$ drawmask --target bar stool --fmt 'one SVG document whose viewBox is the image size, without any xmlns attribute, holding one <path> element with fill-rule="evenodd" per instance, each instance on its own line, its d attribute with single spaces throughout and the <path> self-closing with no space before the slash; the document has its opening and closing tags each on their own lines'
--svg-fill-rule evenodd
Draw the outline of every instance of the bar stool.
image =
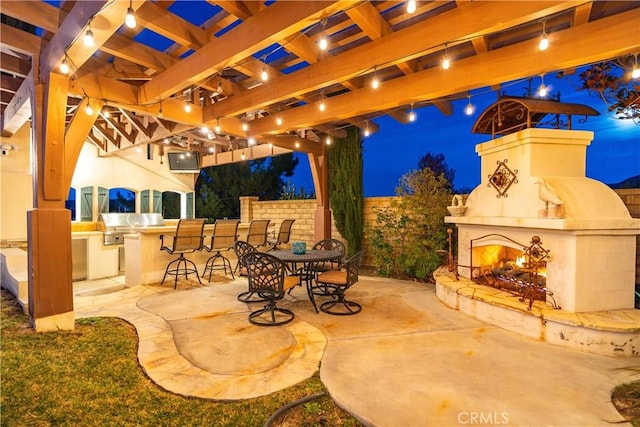
<svg viewBox="0 0 640 427">
<path fill-rule="evenodd" d="M 270 220 L 252 220 L 249 225 L 246 242 L 256 248 L 267 245 L 267 232 Z"/>
<path fill-rule="evenodd" d="M 267 243 L 271 248 L 268 250 L 273 250 L 278 249 L 279 245 L 288 243 L 290 239 L 291 231 L 292 226 L 295 221 L 294 219 L 287 219 L 282 221 L 277 237 L 273 240 L 268 240 Z"/>
<path fill-rule="evenodd" d="M 214 255 L 207 260 L 202 276 L 203 278 L 209 271 L 209 276 L 208 280 L 211 281 L 211 276 L 214 270 L 223 270 L 227 275 L 227 267 L 234 280 L 233 269 L 229 259 L 221 254 L 222 250 L 228 251 L 232 249 L 237 238 L 237 231 L 240 220 L 222 220 L 218 219 L 215 224 L 210 246 L 204 245 L 203 248 L 209 252 L 217 251 Z M 218 259 L 222 260 L 222 265 L 215 264 Z"/>
<path fill-rule="evenodd" d="M 177 288 L 178 277 L 183 274 L 187 280 L 189 274 L 195 274 L 201 284 L 200 278 L 195 263 L 184 256 L 185 253 L 191 253 L 201 250 L 203 245 L 204 235 L 203 235 L 205 219 L 181 219 L 178 223 L 175 234 L 172 238 L 172 243 L 169 247 L 164 244 L 164 235 L 160 235 L 161 245 L 161 250 L 166 250 L 169 254 L 180 253 L 179 257 L 168 264 L 163 277 L 161 284 L 163 284 L 167 276 L 172 276 L 175 278 L 174 289 Z M 190 264 L 190 268 L 187 264 Z"/>
</svg>

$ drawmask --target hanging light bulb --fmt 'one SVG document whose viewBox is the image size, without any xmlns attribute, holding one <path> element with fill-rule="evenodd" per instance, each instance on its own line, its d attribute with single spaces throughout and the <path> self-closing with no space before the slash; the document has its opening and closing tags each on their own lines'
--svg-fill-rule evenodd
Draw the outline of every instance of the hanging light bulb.
<svg viewBox="0 0 640 427">
<path fill-rule="evenodd" d="M 241 159 L 244 160 L 245 160 L 246 157 L 244 151 L 243 151 L 241 155 Z"/>
<path fill-rule="evenodd" d="M 300 147 L 300 145 L 299 141 L 296 141 L 295 143 L 295 147 L 296 149 Z"/>
<path fill-rule="evenodd" d="M 215 153 L 215 148 L 216 147 L 212 146 L 208 148 L 208 152 L 212 154 Z"/>
<path fill-rule="evenodd" d="M 465 113 L 467 116 L 471 116 L 473 114 L 474 110 L 474 108 L 472 104 L 471 103 L 471 96 L 469 96 L 468 99 L 469 99 L 468 104 L 465 109 Z"/>
<path fill-rule="evenodd" d="M 376 67 L 374 67 L 373 77 L 371 83 L 371 85 L 374 90 L 378 88 L 379 86 L 379 81 L 377 77 L 376 71 Z"/>
<path fill-rule="evenodd" d="M 640 69 L 638 65 L 638 58 L 636 55 L 635 60 L 635 64 L 633 68 L 631 73 L 631 77 L 632 79 L 636 79 L 640 78 Z"/>
<path fill-rule="evenodd" d="M 325 31 L 326 27 L 326 20 L 322 20 L 322 27 L 323 27 L 321 35 L 321 39 L 319 41 L 319 48 L 322 50 L 327 50 L 328 46 L 328 42 L 327 40 Z"/>
<path fill-rule="evenodd" d="M 547 33 L 546 32 L 546 21 L 545 19 L 542 23 L 543 25 L 543 29 L 539 43 L 539 50 L 542 51 L 546 50 L 549 46 L 549 42 Z"/>
<path fill-rule="evenodd" d="M 128 9 L 127 10 L 125 21 L 126 26 L 130 28 L 135 28 L 136 26 L 136 20 L 133 8 L 132 7 L 132 0 L 130 0 L 130 5 Z"/>
<path fill-rule="evenodd" d="M 280 115 L 278 114 L 276 117 L 276 122 L 277 126 L 281 126 L 283 122 L 283 121 Z"/>
<path fill-rule="evenodd" d="M 248 145 L 251 146 L 255 145 L 256 143 L 256 142 L 255 138 L 251 137 L 249 138 L 248 139 Z"/>
<path fill-rule="evenodd" d="M 544 75 L 541 75 L 541 85 L 539 86 L 538 93 L 540 97 L 546 97 L 548 92 L 548 90 L 544 83 Z"/>
<path fill-rule="evenodd" d="M 248 126 L 247 122 L 243 122 L 242 125 L 242 129 L 244 132 L 248 131 Z"/>
<path fill-rule="evenodd" d="M 412 103 L 411 106 L 411 110 L 409 114 L 409 120 L 410 122 L 414 122 L 416 119 L 416 115 L 414 111 L 414 107 Z"/>
<path fill-rule="evenodd" d="M 321 111 L 325 111 L 326 107 L 326 106 L 323 99 L 320 102 L 319 106 L 319 110 Z"/>
<path fill-rule="evenodd" d="M 86 47 L 90 47 L 94 46 L 95 43 L 93 33 L 89 23 L 89 26 L 83 38 L 83 42 Z"/>
<path fill-rule="evenodd" d="M 406 9 L 407 13 L 412 14 L 416 11 L 417 6 L 416 4 L 416 0 L 409 0 L 407 3 Z"/>
<path fill-rule="evenodd" d="M 201 128 L 201 132 L 204 134 L 206 134 L 210 131 L 209 130 L 207 126 L 202 126 Z"/>
<path fill-rule="evenodd" d="M 263 66 L 261 74 L 261 79 L 264 83 L 265 82 L 268 80 L 269 76 L 266 69 L 266 55 L 263 59 Z"/>
<path fill-rule="evenodd" d="M 65 75 L 69 73 L 70 70 L 66 58 L 63 58 L 59 69 L 61 73 L 65 74 Z"/>
<path fill-rule="evenodd" d="M 370 133 L 368 125 L 368 121 L 367 120 L 366 126 L 364 132 L 364 136 L 366 137 L 370 136 Z"/>
<path fill-rule="evenodd" d="M 85 108 L 85 113 L 88 115 L 92 115 L 93 113 L 93 109 L 90 104 L 90 102 L 91 101 L 87 100 L 87 104 Z"/>
<path fill-rule="evenodd" d="M 271 150 L 273 147 L 273 145 L 270 141 L 268 144 L 268 148 Z"/>
<path fill-rule="evenodd" d="M 216 122 L 215 131 L 216 133 L 220 133 L 221 132 L 221 128 L 219 118 L 217 118 Z"/>
<path fill-rule="evenodd" d="M 109 118 L 110 116 L 110 111 L 108 109 L 107 105 L 106 105 L 101 109 L 101 113 L 104 118 Z"/>
<path fill-rule="evenodd" d="M 448 57 L 447 50 L 447 44 L 445 43 L 444 55 L 443 57 L 442 64 L 442 68 L 445 69 L 445 70 L 450 68 L 450 61 Z"/>
<path fill-rule="evenodd" d="M 331 143 L 332 141 L 330 136 L 327 136 L 325 140 L 326 145 L 331 145 Z"/>
<path fill-rule="evenodd" d="M 191 103 L 187 101 L 186 103 L 185 101 L 184 110 L 185 112 L 190 113 L 192 109 Z"/>
</svg>

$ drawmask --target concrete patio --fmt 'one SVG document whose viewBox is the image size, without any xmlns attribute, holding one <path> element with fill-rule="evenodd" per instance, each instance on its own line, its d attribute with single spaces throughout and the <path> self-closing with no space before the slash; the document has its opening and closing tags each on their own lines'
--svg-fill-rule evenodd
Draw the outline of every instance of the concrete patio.
<svg viewBox="0 0 640 427">
<path fill-rule="evenodd" d="M 360 315 L 342 317 L 314 313 L 304 289 L 297 287 L 281 304 L 297 313 L 294 321 L 282 327 L 267 328 L 251 325 L 246 318 L 252 308 L 236 300 L 236 295 L 246 289 L 246 278 L 228 279 L 219 276 L 209 283 L 180 282 L 176 291 L 169 284 L 125 287 L 123 278 L 74 283 L 75 317 L 113 316 L 125 319 L 136 327 L 139 337 L 138 359 L 147 375 L 160 386 L 175 393 L 209 399 L 245 399 L 268 394 L 310 377 L 319 367 L 321 379 L 336 403 L 368 425 L 383 426 L 521 425 L 570 426 L 609 425 L 623 420 L 610 401 L 610 394 L 615 385 L 637 379 L 625 368 L 639 365 L 638 358 L 613 358 L 555 346 L 478 321 L 446 306 L 437 299 L 434 285 L 373 277 L 361 277 L 360 282 L 349 291 L 349 297 L 364 305 Z"/>
</svg>

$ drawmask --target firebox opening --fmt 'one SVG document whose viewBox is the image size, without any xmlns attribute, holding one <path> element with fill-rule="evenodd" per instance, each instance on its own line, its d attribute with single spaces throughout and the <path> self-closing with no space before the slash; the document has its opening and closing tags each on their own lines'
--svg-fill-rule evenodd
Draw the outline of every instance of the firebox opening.
<svg viewBox="0 0 640 427">
<path fill-rule="evenodd" d="M 505 236 L 494 234 L 471 240 L 471 278 L 474 282 L 510 292 L 520 296 L 521 301 L 529 300 L 529 310 L 534 300 L 547 301 L 548 292 L 546 282 L 546 256 L 539 257 L 538 247 L 534 242 L 537 238 L 532 239 L 532 246 L 527 247 Z M 537 249 L 532 254 L 532 248 Z M 552 305 L 556 305 L 554 300 Z"/>
</svg>

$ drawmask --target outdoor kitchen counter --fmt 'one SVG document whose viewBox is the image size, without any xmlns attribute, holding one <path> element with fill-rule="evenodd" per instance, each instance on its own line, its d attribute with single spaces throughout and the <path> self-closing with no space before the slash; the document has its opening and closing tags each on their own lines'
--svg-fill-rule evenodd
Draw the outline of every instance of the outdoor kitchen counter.
<svg viewBox="0 0 640 427">
<path fill-rule="evenodd" d="M 161 249 L 160 235 L 165 235 L 165 245 L 169 246 L 175 233 L 177 225 L 166 225 L 164 226 L 153 226 L 137 228 L 134 233 L 125 234 L 125 286 L 131 286 L 161 282 L 168 264 L 179 256 L 179 254 L 171 254 Z M 203 271 L 208 258 L 215 254 L 203 250 L 192 253 L 185 253 L 185 257 L 197 265 L 199 273 Z M 246 238 L 249 224 L 240 223 L 238 229 L 238 239 L 242 240 Z M 205 244 L 209 245 L 214 226 L 208 223 L 205 227 Z M 231 250 L 224 254 L 235 266 L 235 253 Z"/>
<path fill-rule="evenodd" d="M 99 231 L 75 231 L 71 233 L 72 247 L 73 280 L 91 280 L 118 275 L 119 271 L 119 255 L 118 246 L 107 246 L 103 245 L 103 233 Z"/>
</svg>

